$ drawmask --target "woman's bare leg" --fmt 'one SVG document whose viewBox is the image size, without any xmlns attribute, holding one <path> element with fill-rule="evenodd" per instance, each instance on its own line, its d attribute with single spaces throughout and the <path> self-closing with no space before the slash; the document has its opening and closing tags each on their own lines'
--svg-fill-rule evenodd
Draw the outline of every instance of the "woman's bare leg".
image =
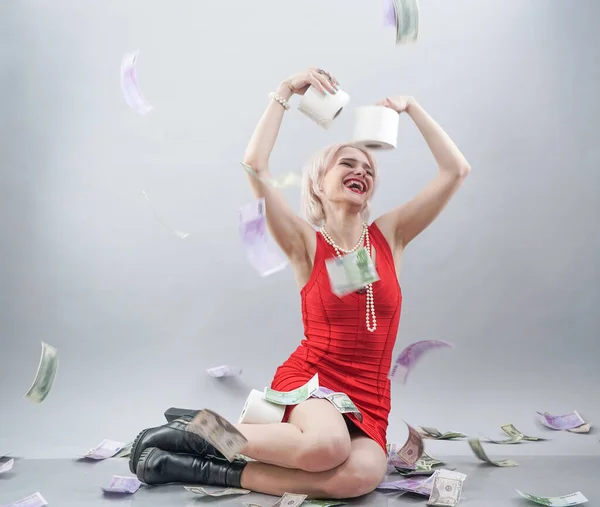
<svg viewBox="0 0 600 507">
<path fill-rule="evenodd" d="M 374 490 L 381 482 L 385 475 L 387 467 L 387 460 L 383 449 L 375 442 L 363 434 L 351 437 L 351 449 L 349 457 L 344 463 L 334 469 L 322 472 L 308 472 L 300 470 L 294 470 L 257 462 L 249 462 L 242 473 L 241 480 L 242 487 L 256 492 L 280 496 L 286 492 L 290 493 L 305 494 L 313 498 L 350 498 L 364 495 Z"/>
<path fill-rule="evenodd" d="M 280 467 L 303 470 L 309 472 L 320 472 L 333 469 L 348 459 L 351 447 L 350 435 L 344 417 L 325 399 L 309 399 L 296 406 L 291 412 L 288 423 L 262 424 L 236 424 L 237 429 L 247 438 L 248 442 L 239 452 L 264 464 L 276 465 Z"/>
</svg>

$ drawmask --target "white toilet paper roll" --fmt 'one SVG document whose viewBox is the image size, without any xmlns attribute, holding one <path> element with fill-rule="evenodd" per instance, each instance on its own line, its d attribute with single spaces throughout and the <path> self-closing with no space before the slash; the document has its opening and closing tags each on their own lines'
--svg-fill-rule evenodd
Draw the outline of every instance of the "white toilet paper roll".
<svg viewBox="0 0 600 507">
<path fill-rule="evenodd" d="M 350 101 L 350 96 L 342 90 L 338 90 L 335 94 L 328 93 L 326 96 L 311 85 L 302 97 L 298 106 L 298 110 L 314 121 L 320 126 L 325 129 L 329 128 L 333 121 Z"/>
<path fill-rule="evenodd" d="M 353 141 L 364 148 L 373 150 L 392 149 L 396 148 L 397 143 L 399 120 L 399 114 L 391 108 L 380 106 L 364 106 L 356 108 L 356 113 L 353 137 Z"/>
<path fill-rule="evenodd" d="M 250 393 L 247 399 L 244 407 L 242 411 L 238 422 L 252 424 L 275 423 L 281 422 L 283 418 L 285 410 L 285 406 L 272 403 L 264 399 L 264 392 L 253 389 Z"/>
</svg>

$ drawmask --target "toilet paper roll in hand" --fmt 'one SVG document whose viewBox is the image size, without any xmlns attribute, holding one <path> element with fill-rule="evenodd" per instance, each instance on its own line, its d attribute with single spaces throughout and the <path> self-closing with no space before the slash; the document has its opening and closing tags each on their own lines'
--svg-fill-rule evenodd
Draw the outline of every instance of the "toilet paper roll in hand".
<svg viewBox="0 0 600 507">
<path fill-rule="evenodd" d="M 353 135 L 353 141 L 363 148 L 374 150 L 392 149 L 396 148 L 397 143 L 399 120 L 399 114 L 393 109 L 383 106 L 373 105 L 375 106 L 364 106 L 356 109 L 356 114 Z"/>
<path fill-rule="evenodd" d="M 285 411 L 285 406 L 272 403 L 264 399 L 264 392 L 253 389 L 250 393 L 247 399 L 239 419 L 239 423 L 255 424 L 278 423 L 282 421 Z"/>
<path fill-rule="evenodd" d="M 338 90 L 334 95 L 329 93 L 325 95 L 321 92 L 310 86 L 302 97 L 298 106 L 298 110 L 307 116 L 324 129 L 328 129 L 331 125 L 333 121 L 350 101 L 350 96 L 342 90 Z"/>
</svg>

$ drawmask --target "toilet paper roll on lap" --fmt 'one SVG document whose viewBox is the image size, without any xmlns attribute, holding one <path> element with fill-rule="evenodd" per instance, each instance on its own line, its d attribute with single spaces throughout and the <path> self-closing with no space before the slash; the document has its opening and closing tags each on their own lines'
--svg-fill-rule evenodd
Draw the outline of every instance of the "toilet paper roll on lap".
<svg viewBox="0 0 600 507">
<path fill-rule="evenodd" d="M 399 114 L 392 109 L 384 106 L 364 106 L 356 109 L 356 114 L 353 135 L 353 141 L 363 148 L 374 150 L 395 149 L 397 144 L 399 121 Z"/>
<path fill-rule="evenodd" d="M 256 424 L 277 423 L 282 421 L 285 411 L 285 406 L 272 403 L 264 399 L 264 392 L 253 389 L 250 393 L 247 399 L 239 419 L 238 423 Z"/>
<path fill-rule="evenodd" d="M 311 86 L 310 86 L 302 97 L 298 106 L 298 110 L 307 116 L 324 129 L 328 129 L 331 125 L 333 121 L 350 101 L 350 96 L 340 89 L 334 94 L 329 93 L 325 95 Z"/>
</svg>

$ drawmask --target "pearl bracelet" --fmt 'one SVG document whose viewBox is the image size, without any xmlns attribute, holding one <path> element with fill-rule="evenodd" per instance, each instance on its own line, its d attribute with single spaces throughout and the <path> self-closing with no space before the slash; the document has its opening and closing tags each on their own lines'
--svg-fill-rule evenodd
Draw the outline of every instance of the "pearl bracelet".
<svg viewBox="0 0 600 507">
<path fill-rule="evenodd" d="M 280 104 L 286 111 L 290 109 L 290 106 L 287 100 L 286 100 L 275 92 L 271 92 L 269 95 L 269 98 L 274 100 Z"/>
</svg>

